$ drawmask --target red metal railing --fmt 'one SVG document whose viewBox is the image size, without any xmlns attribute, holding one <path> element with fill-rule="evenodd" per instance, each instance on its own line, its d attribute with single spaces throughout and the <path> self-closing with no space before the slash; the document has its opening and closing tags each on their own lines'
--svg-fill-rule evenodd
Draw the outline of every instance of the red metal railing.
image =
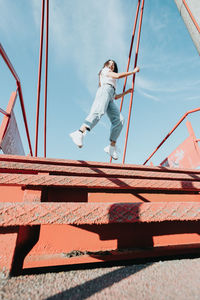
<svg viewBox="0 0 200 300">
<path fill-rule="evenodd" d="M 127 67 L 126 71 L 128 72 L 129 70 L 130 62 L 132 54 L 132 50 L 134 41 L 135 34 L 137 23 L 139 13 L 139 9 L 141 1 L 142 0 L 138 0 L 137 8 L 135 18 L 133 30 L 132 36 L 131 43 L 130 47 L 128 60 Z M 127 80 L 127 77 L 125 77 L 123 89 L 123 93 L 125 92 Z M 120 107 L 120 112 L 121 112 L 123 104 L 124 96 L 122 96 Z"/>
<path fill-rule="evenodd" d="M 128 138 L 130 123 L 132 109 L 133 97 L 134 90 L 135 84 L 135 74 L 133 74 L 132 85 L 132 91 L 130 99 L 129 109 L 129 113 L 128 118 L 127 127 L 125 141 L 123 157 L 122 163 L 124 164 L 126 155 L 126 151 L 127 147 Z M 135 58 L 134 69 L 137 65 L 138 56 L 140 40 L 141 32 L 142 21 L 143 17 L 144 5 L 144 0 L 142 0 L 140 15 L 139 27 L 138 32 L 137 42 L 135 56 Z"/>
<path fill-rule="evenodd" d="M 195 112 L 200 111 L 200 108 L 196 108 L 198 109 L 189 110 L 191 111 L 186 112 L 176 124 L 173 128 L 166 136 L 162 141 L 152 153 L 144 163 L 143 165 L 145 165 L 152 157 L 164 143 L 170 136 L 175 130 L 182 122 L 188 115 Z"/>
<path fill-rule="evenodd" d="M 5 115 L 8 116 L 10 115 L 7 113 L 7 112 L 0 108 L 0 112 Z"/>
<path fill-rule="evenodd" d="M 132 50 L 135 36 L 136 26 L 137 28 L 137 23 L 138 19 L 139 11 L 141 0 L 138 0 L 138 2 L 136 12 L 134 23 L 132 35 L 130 47 L 128 59 L 126 71 L 127 72 L 129 71 L 130 63 L 132 54 Z M 126 88 L 127 78 L 126 76 L 124 80 L 123 93 L 124 93 Z M 124 96 L 122 96 L 120 106 L 120 112 L 121 112 L 123 104 Z M 110 162 L 112 162 L 112 156 L 110 159 Z"/>
<path fill-rule="evenodd" d="M 38 150 L 38 136 L 39 122 L 40 102 L 41 81 L 42 65 L 43 42 L 44 30 L 44 20 L 45 4 L 45 0 L 42 0 L 41 26 L 40 43 L 39 65 L 38 70 L 38 81 L 37 96 L 37 100 L 36 121 L 35 142 L 35 155 L 37 158 Z M 49 23 L 49 0 L 46 0 L 46 48 L 45 69 L 45 89 L 44 110 L 44 157 L 46 157 L 46 128 L 47 118 L 47 89 L 48 69 L 48 43 Z"/>
<path fill-rule="evenodd" d="M 6 53 L 3 47 L 0 42 L 0 53 L 2 57 L 9 69 L 16 81 L 17 89 L 17 91 L 19 96 L 21 107 L 24 123 L 27 137 L 29 148 L 31 156 L 33 156 L 32 148 L 31 143 L 28 127 L 26 115 L 24 103 L 22 91 L 20 80 Z M 7 113 L 1 109 L 1 111 L 2 113 L 7 115 Z"/>
</svg>

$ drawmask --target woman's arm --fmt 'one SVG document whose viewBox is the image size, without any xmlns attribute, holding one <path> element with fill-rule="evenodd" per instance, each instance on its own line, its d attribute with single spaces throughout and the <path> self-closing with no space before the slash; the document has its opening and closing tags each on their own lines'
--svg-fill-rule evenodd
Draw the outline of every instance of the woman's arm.
<svg viewBox="0 0 200 300">
<path fill-rule="evenodd" d="M 135 67 L 137 68 L 134 68 L 134 70 L 129 72 L 116 73 L 111 71 L 107 73 L 107 76 L 112 78 L 117 79 L 123 78 L 134 74 L 134 73 L 139 72 L 140 68 L 139 70 L 139 67 Z"/>
<path fill-rule="evenodd" d="M 131 88 L 123 93 L 116 95 L 115 95 L 114 99 L 115 97 L 115 101 L 116 100 L 122 97 L 127 94 L 132 92 L 132 88 Z"/>
</svg>

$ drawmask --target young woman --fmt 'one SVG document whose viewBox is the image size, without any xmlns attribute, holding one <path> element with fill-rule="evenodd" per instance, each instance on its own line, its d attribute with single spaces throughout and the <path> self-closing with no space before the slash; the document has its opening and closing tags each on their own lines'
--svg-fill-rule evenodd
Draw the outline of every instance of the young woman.
<svg viewBox="0 0 200 300">
<path fill-rule="evenodd" d="M 106 112 L 111 122 L 110 141 L 110 145 L 104 148 L 104 151 L 110 155 L 113 159 L 118 160 L 118 154 L 116 148 L 116 142 L 121 132 L 124 123 L 124 119 L 118 108 L 114 103 L 114 99 L 116 100 L 127 94 L 132 92 L 132 89 L 129 89 L 123 93 L 118 95 L 115 94 L 116 86 L 116 80 L 132 75 L 137 72 L 139 72 L 139 67 L 136 67 L 133 71 L 127 72 L 118 73 L 118 68 L 116 62 L 112 60 L 109 60 L 104 63 L 103 67 L 99 73 L 99 87 L 97 91 L 95 99 L 92 106 L 89 114 L 86 118 L 80 129 L 73 132 L 69 135 L 77 146 L 81 148 L 83 145 L 83 139 L 86 132 L 91 130 L 98 122 Z"/>
</svg>

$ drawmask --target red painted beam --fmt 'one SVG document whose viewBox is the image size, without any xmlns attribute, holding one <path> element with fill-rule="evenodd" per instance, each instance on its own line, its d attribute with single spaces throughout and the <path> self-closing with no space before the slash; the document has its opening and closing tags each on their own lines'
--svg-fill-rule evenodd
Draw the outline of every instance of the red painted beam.
<svg viewBox="0 0 200 300">
<path fill-rule="evenodd" d="M 177 173 L 178 173 L 200 174 L 200 170 L 188 169 L 184 169 L 170 168 L 158 166 L 145 166 L 141 165 L 125 164 L 126 165 L 120 164 L 113 164 L 100 162 L 88 161 L 84 161 L 70 160 L 60 159 L 42 158 L 26 156 L 4 155 L 0 154 L 0 162 L 15 162 L 24 163 L 24 165 L 32 164 L 36 163 L 45 166 L 49 165 L 50 166 L 57 166 L 61 167 L 68 166 L 80 167 L 97 168 L 102 168 L 102 170 L 105 168 L 113 169 L 114 170 L 118 169 L 119 170 L 130 170 L 135 171 L 133 170 L 151 171 L 155 172 L 153 171 L 164 173 L 162 172 Z"/>
<path fill-rule="evenodd" d="M 71 176 L 106 177 L 132 178 L 151 179 L 163 179 L 170 180 L 174 179 L 179 180 L 196 181 L 200 181 L 200 174 L 196 173 L 194 177 L 189 171 L 186 173 L 177 173 L 167 172 L 167 170 L 160 172 L 160 170 L 153 170 L 155 171 L 149 170 L 131 170 L 115 168 L 116 169 L 110 168 L 105 168 L 89 167 L 85 166 L 81 167 L 77 166 L 64 166 L 34 163 L 29 164 L 29 163 L 14 162 L 0 161 L 0 172 L 3 173 L 29 174 L 48 173 L 51 175 L 67 176 Z"/>
<path fill-rule="evenodd" d="M 144 190 L 148 191 L 152 190 L 169 191 L 183 191 L 200 192 L 200 181 L 189 181 L 185 180 L 181 181 L 177 180 L 151 179 L 124 178 L 104 178 L 77 176 L 62 176 L 46 175 L 38 174 L 40 175 L 14 174 L 2 173 L 0 176 L 0 185 L 7 185 L 30 186 L 45 186 L 64 187 L 77 188 L 98 189 L 102 192 L 106 190 L 127 190 Z"/>
<path fill-rule="evenodd" d="M 9 226 L 26 225 L 69 224 L 71 225 L 96 224 L 135 223 L 173 221 L 200 221 L 200 203 L 194 202 L 186 203 L 188 202 L 167 203 L 163 202 L 151 203 L 37 203 L 25 202 L 23 203 L 0 203 L 0 226 L 5 227 Z"/>
</svg>

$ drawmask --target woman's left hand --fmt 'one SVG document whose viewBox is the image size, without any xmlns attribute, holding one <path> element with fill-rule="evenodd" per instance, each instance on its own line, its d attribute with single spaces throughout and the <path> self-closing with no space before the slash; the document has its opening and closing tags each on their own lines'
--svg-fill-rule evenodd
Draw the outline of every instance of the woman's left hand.
<svg viewBox="0 0 200 300">
<path fill-rule="evenodd" d="M 132 93 L 133 89 L 131 88 L 127 90 L 127 93 Z"/>
</svg>

